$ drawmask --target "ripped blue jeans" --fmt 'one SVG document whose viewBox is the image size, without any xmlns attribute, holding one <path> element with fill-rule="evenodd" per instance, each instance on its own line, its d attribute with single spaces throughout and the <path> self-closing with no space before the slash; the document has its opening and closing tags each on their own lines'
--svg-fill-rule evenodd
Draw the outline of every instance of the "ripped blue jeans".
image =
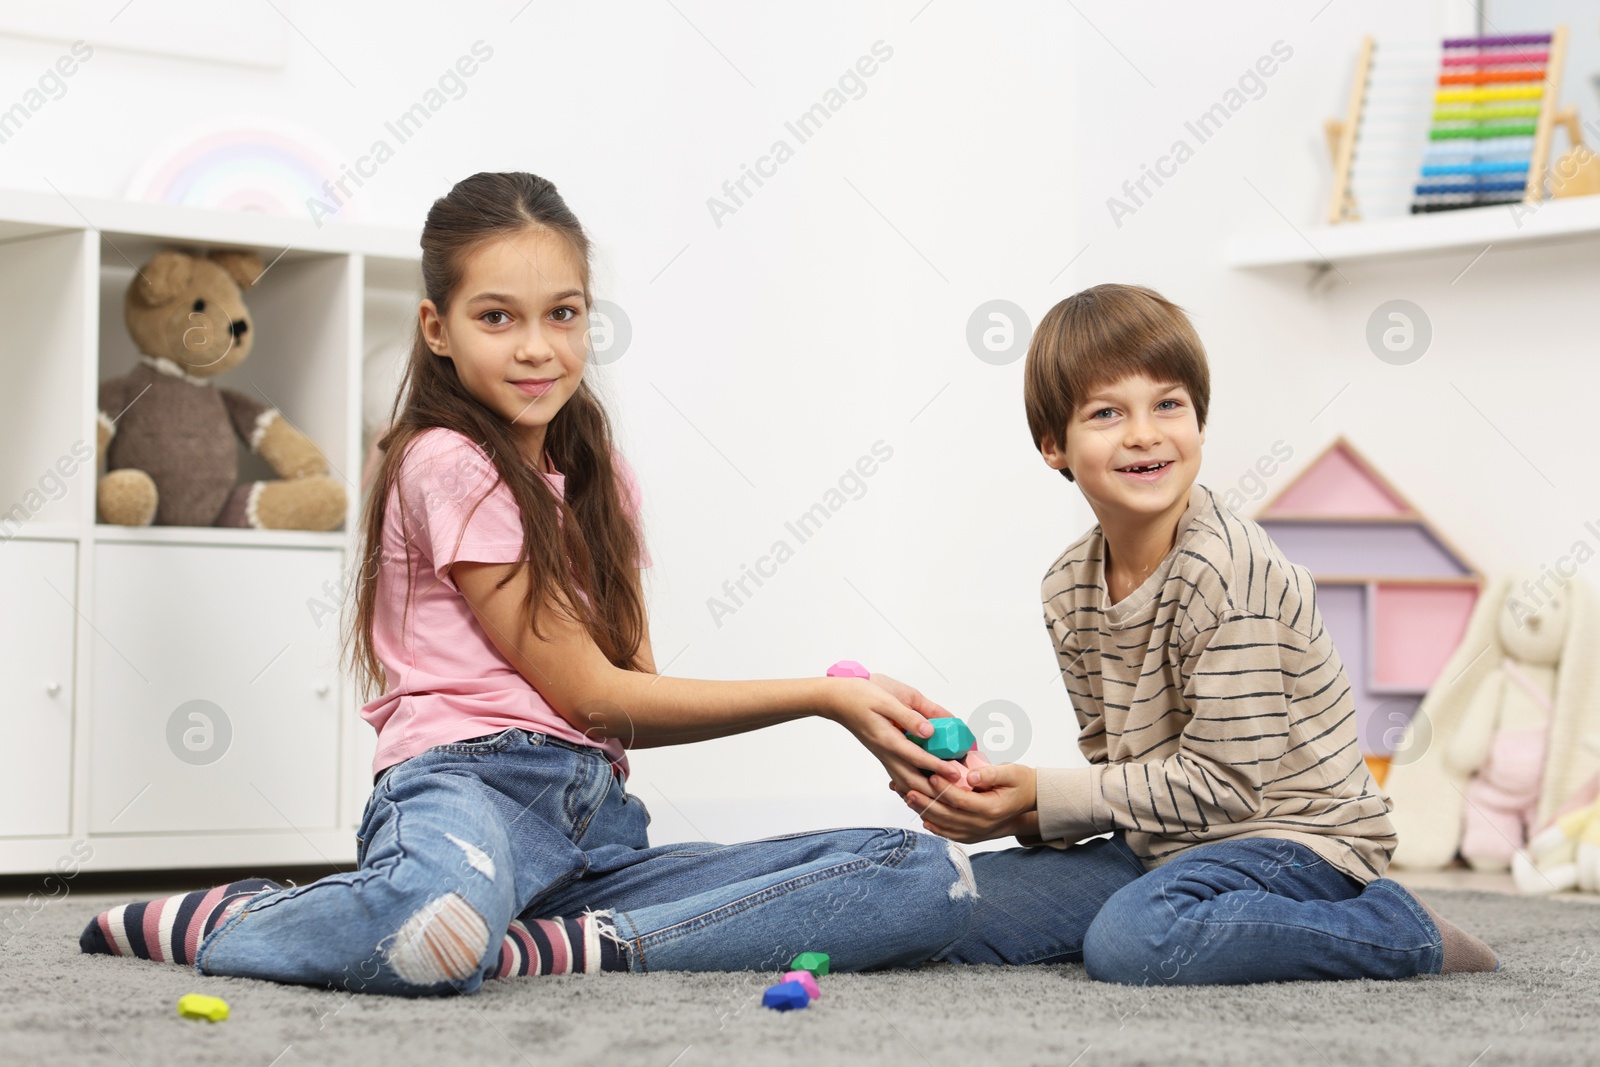
<svg viewBox="0 0 1600 1067">
<path fill-rule="evenodd" d="M 195 966 L 201 974 L 242 976 L 406 996 L 475 992 L 496 967 L 503 934 L 512 918 L 573 918 L 592 910 L 633 971 L 782 970 L 802 950 L 826 951 L 839 971 L 914 965 L 937 955 L 965 934 L 976 893 L 964 852 L 938 837 L 899 828 L 844 829 L 794 834 L 739 844 L 686 843 L 649 847 L 647 811 L 601 751 L 513 727 L 491 737 L 433 748 L 385 771 L 375 784 L 358 831 L 358 868 L 301 886 L 260 893 L 200 944 Z"/>
</svg>

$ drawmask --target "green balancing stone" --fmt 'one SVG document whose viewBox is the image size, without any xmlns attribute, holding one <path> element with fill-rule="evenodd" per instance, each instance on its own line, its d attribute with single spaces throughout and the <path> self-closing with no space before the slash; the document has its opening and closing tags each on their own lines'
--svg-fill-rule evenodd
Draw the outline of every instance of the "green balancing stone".
<svg viewBox="0 0 1600 1067">
<path fill-rule="evenodd" d="M 970 729 L 958 718 L 942 717 L 929 720 L 935 730 L 929 738 L 922 738 L 908 731 L 905 735 L 920 747 L 940 759 L 955 760 L 960 759 L 972 748 L 976 739 Z"/>
<path fill-rule="evenodd" d="M 827 953 L 810 951 L 802 953 L 795 957 L 790 966 L 790 970 L 806 971 L 818 978 L 825 976 L 829 973 L 830 958 Z"/>
</svg>

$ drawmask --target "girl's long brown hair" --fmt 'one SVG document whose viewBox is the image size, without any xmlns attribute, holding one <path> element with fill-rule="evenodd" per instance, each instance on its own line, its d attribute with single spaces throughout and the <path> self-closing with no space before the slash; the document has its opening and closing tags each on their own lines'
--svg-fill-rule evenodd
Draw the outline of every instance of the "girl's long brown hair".
<svg viewBox="0 0 1600 1067">
<path fill-rule="evenodd" d="M 460 432 L 483 449 L 520 509 L 529 580 L 524 616 L 537 638 L 534 605 L 559 605 L 579 620 L 612 664 L 637 670 L 645 617 L 641 593 L 634 579 L 640 536 L 624 509 L 614 465 L 611 422 L 586 377 L 547 426 L 544 451 L 565 477 L 565 500 L 524 460 L 511 424 L 473 398 L 459 379 L 453 361 L 433 354 L 416 323 L 409 361 L 392 409 L 389 428 L 376 442 L 382 457 L 362 514 L 362 561 L 354 587 L 355 616 L 345 635 L 345 661 L 356 673 L 363 703 L 388 689 L 375 649 L 373 634 L 387 501 L 409 444 L 435 426 Z M 482 241 L 499 239 L 530 228 L 546 230 L 567 239 L 581 264 L 585 306 L 590 306 L 590 239 L 551 181 L 526 172 L 478 173 L 459 182 L 430 208 L 421 236 L 423 293 L 444 317 L 460 282 L 464 258 Z M 411 602 L 411 531 L 404 528 L 408 510 L 402 493 L 398 503 L 406 554 L 407 591 L 401 629 Z"/>
</svg>

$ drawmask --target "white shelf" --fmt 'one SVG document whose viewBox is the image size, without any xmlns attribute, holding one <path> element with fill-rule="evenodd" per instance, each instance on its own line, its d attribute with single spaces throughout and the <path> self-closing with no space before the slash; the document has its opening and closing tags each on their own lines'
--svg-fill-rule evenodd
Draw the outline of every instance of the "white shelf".
<svg viewBox="0 0 1600 1067">
<path fill-rule="evenodd" d="M 21 359 L 0 399 L 0 567 L 18 601 L 31 607 L 0 641 L 0 667 L 18 682 L 13 718 L 24 759 L 0 800 L 0 875 L 51 870 L 67 856 L 91 871 L 351 861 L 353 832 L 371 787 L 372 731 L 359 719 L 356 688 L 339 663 L 340 615 L 361 512 L 357 485 L 364 446 L 362 389 L 393 395 L 386 375 L 363 378 L 367 363 L 390 357 L 414 320 L 420 277 L 417 231 L 0 189 L 0 301 Z M 344 529 L 328 532 L 177 526 L 123 527 L 96 522 L 98 384 L 133 367 L 138 354 L 124 324 L 124 298 L 136 268 L 162 247 L 253 250 L 269 268 L 245 295 L 257 336 L 256 352 L 216 382 L 271 401 L 324 452 L 333 474 L 350 480 Z M 239 482 L 274 477 L 264 461 L 241 444 Z M 228 739 L 212 758 L 186 758 L 191 736 Z"/>
<path fill-rule="evenodd" d="M 344 254 L 352 253 L 399 260 L 416 260 L 420 257 L 419 232 L 410 229 L 331 221 L 319 225 L 309 219 L 286 218 L 251 212 L 234 212 L 17 190 L 0 190 L 0 241 L 40 236 L 47 233 L 91 229 L 106 233 L 135 234 L 176 243 L 189 242 L 214 247 L 230 245 Z"/>
<path fill-rule="evenodd" d="M 269 867 L 281 865 L 314 864 L 354 865 L 355 841 L 350 829 L 331 830 L 307 828 L 278 832 L 240 831 L 218 834 L 172 831 L 157 835 L 96 834 L 91 838 L 64 836 L 18 836 L 0 839 L 0 870 L 11 872 L 71 872 L 67 878 L 80 871 L 165 870 L 203 867 Z"/>
<path fill-rule="evenodd" d="M 54 541 L 61 540 L 78 540 L 83 536 L 84 530 L 82 524 L 70 522 L 29 522 L 21 526 L 10 538 L 5 536 L 6 526 L 0 522 L 0 546 L 7 541 L 40 540 Z"/>
<path fill-rule="evenodd" d="M 240 528 L 166 526 L 127 527 L 101 523 L 89 524 L 66 522 L 29 522 L 7 538 L 0 529 L 0 546 L 9 541 L 86 541 L 90 539 L 98 543 L 177 544 L 278 548 L 350 549 L 350 534 L 344 531 L 324 532 L 287 530 L 263 530 Z"/>
<path fill-rule="evenodd" d="M 1238 235 L 1227 243 L 1223 261 L 1233 268 L 1265 268 L 1298 265 L 1319 266 L 1326 262 L 1343 263 L 1372 259 L 1407 258 L 1455 252 L 1478 252 L 1491 243 L 1498 248 L 1600 240 L 1600 195 L 1548 201 L 1535 205 L 1500 205 L 1297 229 L 1284 225 L 1270 231 Z"/>
<path fill-rule="evenodd" d="M 128 527 L 98 523 L 93 528 L 95 542 L 102 543 L 216 545 L 246 547 L 347 548 L 347 533 L 340 531 L 328 532 L 171 526 Z"/>
</svg>

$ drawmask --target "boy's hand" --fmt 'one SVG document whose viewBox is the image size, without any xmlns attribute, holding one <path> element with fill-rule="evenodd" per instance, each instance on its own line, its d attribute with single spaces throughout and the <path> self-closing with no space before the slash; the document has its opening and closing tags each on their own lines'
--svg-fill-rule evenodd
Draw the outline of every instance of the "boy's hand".
<svg viewBox="0 0 1600 1067">
<path fill-rule="evenodd" d="M 915 691 L 891 679 L 884 679 L 908 694 L 913 702 L 903 702 L 896 693 L 878 684 L 881 675 L 870 679 L 838 678 L 829 680 L 828 691 L 832 701 L 822 714 L 848 728 L 890 773 L 894 787 L 903 795 L 915 792 L 930 797 L 959 778 L 964 771 L 958 763 L 937 758 L 908 739 L 905 734 L 910 731 L 924 738 L 932 733 L 922 709 L 950 714 Z M 934 772 L 935 778 L 926 777 L 924 770 Z"/>
<path fill-rule="evenodd" d="M 1032 767 L 1019 764 L 973 766 L 967 777 L 972 789 L 946 788 L 935 798 L 918 791 L 914 792 L 897 789 L 913 812 L 921 816 L 925 829 L 961 843 L 972 843 L 1019 834 L 1036 833 L 1036 803 L 1036 776 Z"/>
</svg>

